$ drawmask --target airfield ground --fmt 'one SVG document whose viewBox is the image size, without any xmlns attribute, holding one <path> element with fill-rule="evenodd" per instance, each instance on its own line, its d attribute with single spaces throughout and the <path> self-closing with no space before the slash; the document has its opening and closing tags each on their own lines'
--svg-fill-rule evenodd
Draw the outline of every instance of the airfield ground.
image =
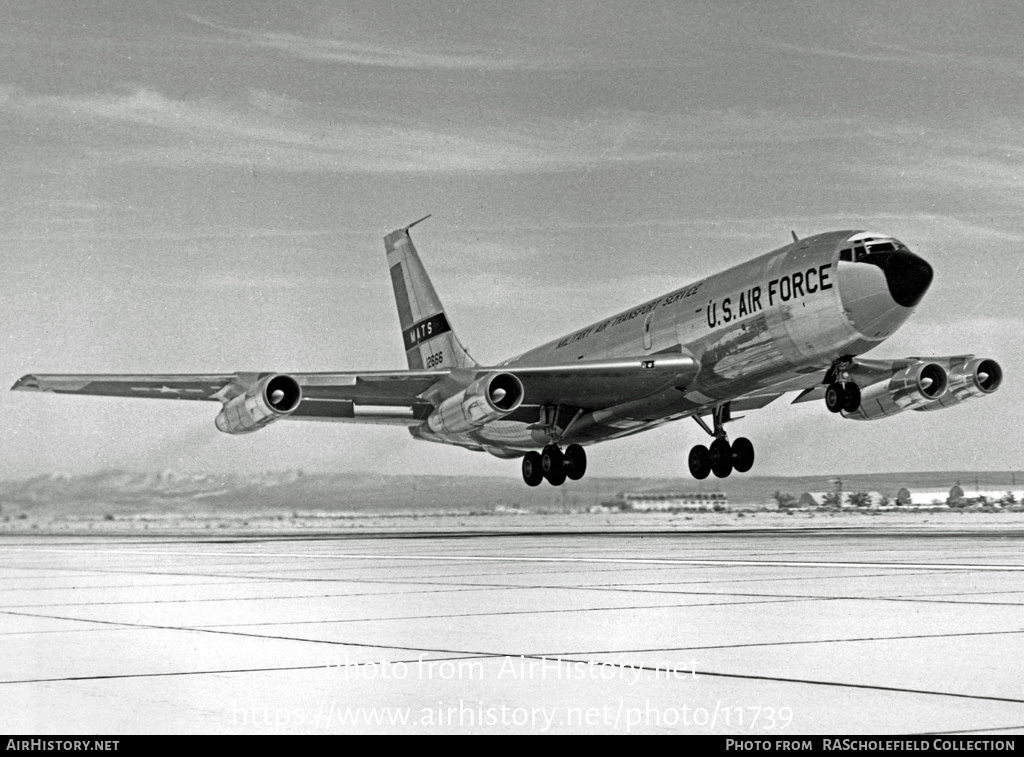
<svg viewBox="0 0 1024 757">
<path fill-rule="evenodd" d="M 249 518 L 14 519 L 0 529 L 0 636 L 2 643 L 0 730 L 25 733 L 676 732 L 773 736 L 816 733 L 1024 733 L 1024 689 L 1018 656 L 1024 634 L 1024 515 L 1003 513 L 778 514 L 774 513 L 505 515 L 486 516 Z"/>
</svg>

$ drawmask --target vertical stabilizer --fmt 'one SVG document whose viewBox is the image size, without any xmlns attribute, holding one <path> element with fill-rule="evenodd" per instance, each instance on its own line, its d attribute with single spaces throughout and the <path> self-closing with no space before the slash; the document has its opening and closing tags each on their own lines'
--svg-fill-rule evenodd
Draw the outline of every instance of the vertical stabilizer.
<svg viewBox="0 0 1024 757">
<path fill-rule="evenodd" d="M 409 367 L 415 369 L 454 368 L 471 367 L 476 365 L 456 336 L 447 318 L 439 298 L 423 266 L 409 234 L 410 229 L 425 218 L 406 227 L 392 232 L 384 238 L 385 246 Z"/>
</svg>

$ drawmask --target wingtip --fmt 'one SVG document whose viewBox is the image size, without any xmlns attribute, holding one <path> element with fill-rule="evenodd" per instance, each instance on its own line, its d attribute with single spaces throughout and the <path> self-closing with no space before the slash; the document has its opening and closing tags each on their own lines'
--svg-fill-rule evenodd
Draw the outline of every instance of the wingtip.
<svg viewBox="0 0 1024 757">
<path fill-rule="evenodd" d="M 39 382 L 36 376 L 32 374 L 27 374 L 16 381 L 12 386 L 10 391 L 37 391 L 41 389 Z"/>
</svg>

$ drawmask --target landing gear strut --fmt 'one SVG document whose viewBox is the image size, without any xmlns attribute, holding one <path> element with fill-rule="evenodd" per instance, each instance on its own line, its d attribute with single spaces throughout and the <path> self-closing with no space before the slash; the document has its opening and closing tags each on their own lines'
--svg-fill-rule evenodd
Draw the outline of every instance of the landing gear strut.
<svg viewBox="0 0 1024 757">
<path fill-rule="evenodd" d="M 719 478 L 727 478 L 733 470 L 744 474 L 752 468 L 755 458 L 753 444 L 747 438 L 738 438 L 731 445 L 723 426 L 730 420 L 728 404 L 715 408 L 713 415 L 714 429 L 709 429 L 704 421 L 699 416 L 695 416 L 696 421 L 711 435 L 715 437 L 709 448 L 702 445 L 696 445 L 689 451 L 688 464 L 691 475 L 698 480 L 703 480 L 712 472 Z"/>
<path fill-rule="evenodd" d="M 522 474 L 525 483 L 530 486 L 538 486 L 544 479 L 554 486 L 561 486 L 567 479 L 578 480 L 584 476 L 587 468 L 587 458 L 584 448 L 576 444 L 568 445 L 564 452 L 556 445 L 548 444 L 540 453 L 532 451 L 525 454 L 522 461 Z"/>
</svg>

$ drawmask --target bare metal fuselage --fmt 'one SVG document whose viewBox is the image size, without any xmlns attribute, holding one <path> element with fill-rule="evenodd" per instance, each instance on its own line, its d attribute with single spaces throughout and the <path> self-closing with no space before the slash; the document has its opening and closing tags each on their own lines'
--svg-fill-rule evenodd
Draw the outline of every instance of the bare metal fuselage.
<svg viewBox="0 0 1024 757">
<path fill-rule="evenodd" d="M 734 409 L 761 407 L 785 392 L 806 386 L 811 375 L 823 375 L 838 358 L 863 354 L 891 335 L 914 310 L 892 300 L 884 271 L 876 266 L 840 259 L 840 251 L 863 232 L 836 231 L 805 238 L 573 332 L 509 360 L 494 370 L 562 365 L 612 359 L 678 354 L 694 357 L 701 369 L 683 385 L 672 380 L 659 387 L 639 387 L 637 396 L 625 397 L 616 405 L 595 410 L 584 407 L 548 410 L 572 414 L 561 442 L 583 444 L 631 434 L 683 417 L 706 414 L 725 401 L 732 401 Z M 437 433 L 423 425 L 410 430 L 416 438 L 486 450 L 500 456 L 513 456 L 551 441 L 536 419 L 511 417 L 462 434 Z M 876 234 L 871 239 L 892 239 Z"/>
</svg>

